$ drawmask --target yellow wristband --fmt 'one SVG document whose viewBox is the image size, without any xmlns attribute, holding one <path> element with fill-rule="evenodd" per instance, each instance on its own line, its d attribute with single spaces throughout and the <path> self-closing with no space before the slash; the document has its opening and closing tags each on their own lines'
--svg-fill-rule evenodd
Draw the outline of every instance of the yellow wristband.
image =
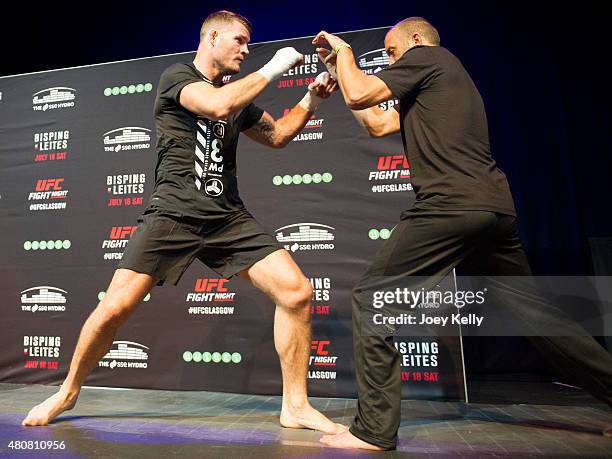
<svg viewBox="0 0 612 459">
<path fill-rule="evenodd" d="M 345 47 L 347 48 L 351 48 L 351 46 L 349 44 L 345 43 L 341 43 L 334 48 L 334 51 L 337 55 L 341 49 Z"/>
</svg>

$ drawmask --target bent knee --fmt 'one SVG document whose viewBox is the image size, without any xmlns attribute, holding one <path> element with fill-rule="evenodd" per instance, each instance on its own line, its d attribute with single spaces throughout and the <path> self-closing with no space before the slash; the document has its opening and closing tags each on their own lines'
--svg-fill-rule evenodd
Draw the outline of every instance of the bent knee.
<svg viewBox="0 0 612 459">
<path fill-rule="evenodd" d="M 111 300 L 102 300 L 96 310 L 103 324 L 108 325 L 121 325 L 128 318 L 131 313 L 135 309 L 135 305 L 131 305 L 123 301 L 109 299 Z"/>
<path fill-rule="evenodd" d="M 305 277 L 283 295 L 283 299 L 280 303 L 281 306 L 294 310 L 300 310 L 307 309 L 309 310 L 311 303 L 313 291 L 310 283 Z"/>
</svg>

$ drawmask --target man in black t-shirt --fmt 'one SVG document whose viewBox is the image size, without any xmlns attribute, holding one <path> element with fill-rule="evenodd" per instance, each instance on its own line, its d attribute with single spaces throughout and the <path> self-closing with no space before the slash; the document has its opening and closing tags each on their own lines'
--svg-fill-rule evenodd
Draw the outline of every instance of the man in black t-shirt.
<svg viewBox="0 0 612 459">
<path fill-rule="evenodd" d="M 110 348 L 116 332 L 155 284 L 169 282 L 176 285 L 187 268 L 196 257 L 224 277 L 239 275 L 267 294 L 276 304 L 274 336 L 281 363 L 283 383 L 283 396 L 280 422 L 283 427 L 314 429 L 334 434 L 343 428 L 310 406 L 307 396 L 307 369 L 310 350 L 310 305 L 312 290 L 309 282 L 290 256 L 257 222 L 245 208 L 239 196 L 236 175 L 236 151 L 239 133 L 243 132 L 256 141 L 274 148 L 284 147 L 301 131 L 322 99 L 327 98 L 337 85 L 322 74 L 310 85 L 304 98 L 278 121 L 253 104 L 253 100 L 274 80 L 303 61 L 303 56 L 292 48 L 283 48 L 261 69 L 234 82 L 224 84 L 224 77 L 238 73 L 248 53 L 251 25 L 243 16 L 221 10 L 209 16 L 202 25 L 198 50 L 194 62 L 173 65 L 161 74 L 155 106 L 158 157 L 155 186 L 149 205 L 126 249 L 105 296 L 83 327 L 67 377 L 59 392 L 31 410 L 24 421 L 24 425 L 46 425 L 60 413 L 73 407 L 86 377 Z"/>
<path fill-rule="evenodd" d="M 332 49 L 318 48 L 319 55 L 339 83 L 346 103 L 362 126 L 375 138 L 401 132 L 405 153 L 409 161 L 416 199 L 412 208 L 402 213 L 400 220 L 353 291 L 353 334 L 358 401 L 356 418 L 348 431 L 323 437 L 322 442 L 334 448 L 395 449 L 401 413 L 400 355 L 393 343 L 394 326 L 384 329 L 372 327 L 373 298 L 372 292 L 391 293 L 398 283 L 412 291 L 431 290 L 456 267 L 487 282 L 488 294 L 500 300 L 494 305 L 511 313 L 533 343 L 551 363 L 595 396 L 612 405 L 612 356 L 561 311 L 537 293 L 518 233 L 514 204 L 506 178 L 491 157 L 484 104 L 471 78 L 457 58 L 441 46 L 437 30 L 423 18 L 409 18 L 396 25 L 386 34 L 385 47 L 390 59 L 390 66 L 373 75 L 365 75 L 356 65 L 350 44 L 322 30 L 312 42 L 318 44 L 328 43 Z M 563 330 L 568 336 L 538 336 L 539 323 L 555 324 L 550 329 Z M 399 99 L 399 110 L 381 110 L 377 104 L 395 98 Z"/>
</svg>

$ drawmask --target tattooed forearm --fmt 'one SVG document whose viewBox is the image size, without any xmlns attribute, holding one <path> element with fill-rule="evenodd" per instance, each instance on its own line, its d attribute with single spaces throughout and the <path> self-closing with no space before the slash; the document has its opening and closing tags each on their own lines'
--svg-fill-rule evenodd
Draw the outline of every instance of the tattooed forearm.
<svg viewBox="0 0 612 459">
<path fill-rule="evenodd" d="M 278 120 L 274 120 L 268 112 L 264 113 L 258 122 L 245 132 L 250 137 L 254 140 L 265 145 L 275 148 L 282 148 L 288 144 L 302 129 L 310 117 L 311 113 L 297 105 Z"/>
<path fill-rule="evenodd" d="M 272 145 L 274 145 L 275 141 L 275 129 L 272 123 L 264 116 L 260 120 L 254 127 L 258 134 L 265 143 Z"/>
</svg>

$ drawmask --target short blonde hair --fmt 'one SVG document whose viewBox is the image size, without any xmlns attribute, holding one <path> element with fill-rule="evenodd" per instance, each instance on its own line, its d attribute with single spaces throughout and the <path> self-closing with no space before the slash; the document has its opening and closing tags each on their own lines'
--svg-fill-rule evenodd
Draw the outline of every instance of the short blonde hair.
<svg viewBox="0 0 612 459">
<path fill-rule="evenodd" d="M 252 23 L 240 14 L 225 10 L 221 10 L 210 14 L 203 22 L 200 31 L 200 42 L 204 39 L 209 30 L 215 26 L 221 24 L 228 24 L 234 21 L 241 23 L 251 34 L 253 28 Z"/>
</svg>

